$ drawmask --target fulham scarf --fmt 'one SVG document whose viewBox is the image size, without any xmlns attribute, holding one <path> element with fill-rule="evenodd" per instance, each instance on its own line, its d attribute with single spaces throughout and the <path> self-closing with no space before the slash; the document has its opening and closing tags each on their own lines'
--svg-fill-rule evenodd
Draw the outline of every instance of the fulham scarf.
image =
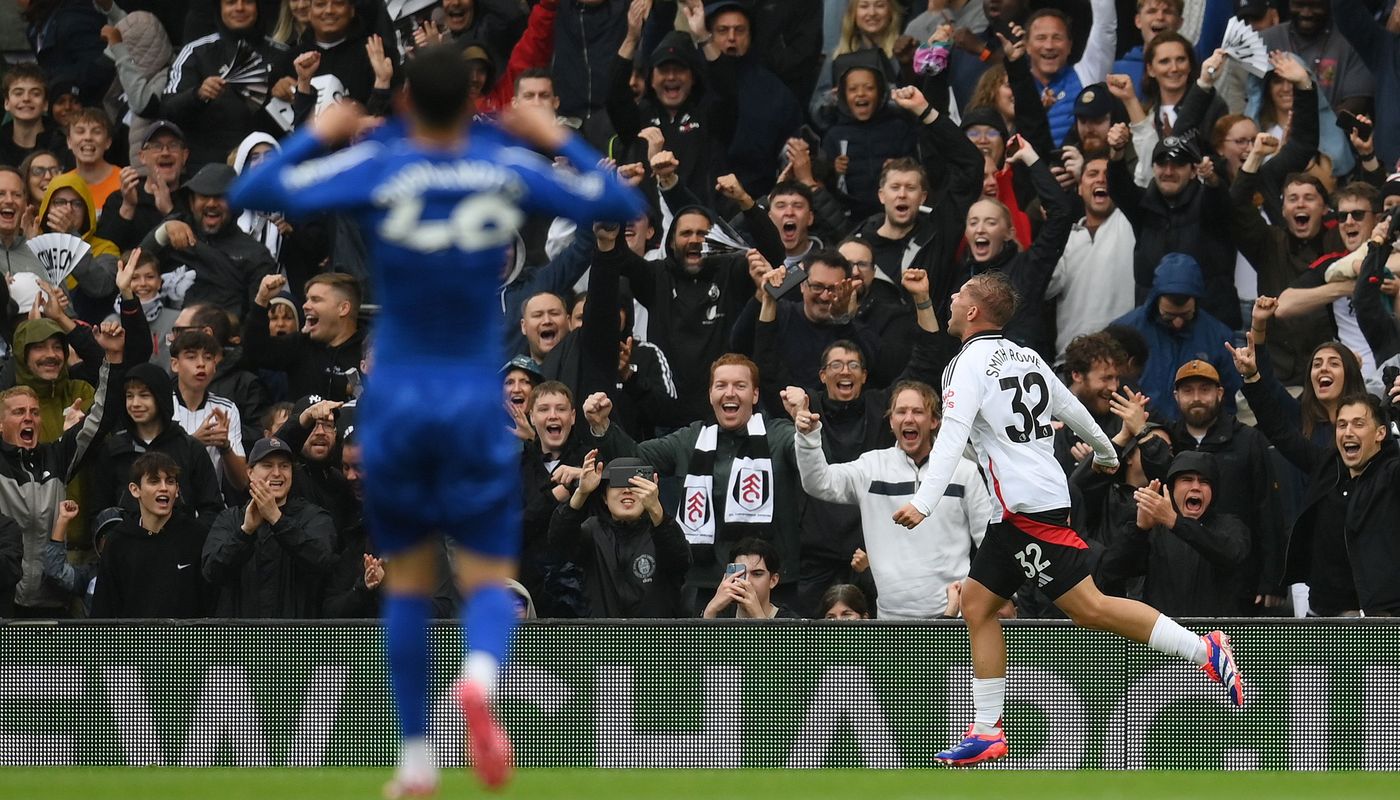
<svg viewBox="0 0 1400 800">
<path fill-rule="evenodd" d="M 772 465 L 763 417 L 755 413 L 749 421 L 745 432 L 739 435 L 738 446 L 731 465 L 725 497 L 724 522 L 727 528 L 733 525 L 765 526 L 773 522 L 774 486 Z M 706 425 L 701 431 L 689 464 L 680 506 L 676 516 L 687 539 L 692 544 L 713 544 L 716 537 L 713 496 L 718 425 Z"/>
</svg>

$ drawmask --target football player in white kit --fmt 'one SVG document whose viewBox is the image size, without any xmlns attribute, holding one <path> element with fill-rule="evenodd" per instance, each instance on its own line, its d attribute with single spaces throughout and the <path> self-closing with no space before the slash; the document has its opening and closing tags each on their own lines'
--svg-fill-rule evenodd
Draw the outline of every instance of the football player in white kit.
<svg viewBox="0 0 1400 800">
<path fill-rule="evenodd" d="M 1005 757 L 1008 751 L 1001 719 L 1004 704 L 1006 651 L 997 611 L 1027 579 L 1033 579 L 1061 610 L 1082 627 L 1113 632 L 1200 665 L 1210 678 L 1226 686 L 1232 704 L 1243 706 L 1243 685 L 1227 637 L 1219 630 L 1200 637 L 1141 602 L 1102 594 L 1092 580 L 1088 545 L 1068 526 L 1070 501 L 1066 478 L 1054 458 L 1052 416 L 1061 420 L 1094 448 L 1094 469 L 1111 474 L 1120 466 L 1113 444 L 1037 353 L 1002 336 L 1001 328 L 1013 316 L 1018 300 L 1010 282 L 998 272 L 971 277 L 953 297 L 948 332 L 963 341 L 962 351 L 944 370 L 943 425 L 932 450 L 927 475 L 910 502 L 894 514 L 894 521 L 910 529 L 921 523 L 943 495 L 969 437 L 994 501 L 992 522 L 962 588 L 963 615 L 968 626 L 974 671 L 973 692 L 975 719 L 962 742 L 936 756 L 949 766 L 966 766 Z M 1165 491 L 1141 502 L 1159 502 Z"/>
</svg>

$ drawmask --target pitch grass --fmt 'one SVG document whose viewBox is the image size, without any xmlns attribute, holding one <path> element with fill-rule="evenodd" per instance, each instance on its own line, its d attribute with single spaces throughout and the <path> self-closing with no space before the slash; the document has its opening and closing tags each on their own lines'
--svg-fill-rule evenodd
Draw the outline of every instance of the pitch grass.
<svg viewBox="0 0 1400 800">
<path fill-rule="evenodd" d="M 531 769 L 520 771 L 503 794 L 487 794 L 464 770 L 446 772 L 440 797 L 444 800 L 479 797 L 532 798 L 682 800 L 735 797 L 804 800 L 865 798 L 883 800 L 1009 798 L 1092 800 L 1096 798 L 1129 798 L 1133 800 L 1227 798 L 1233 800 L 1303 798 L 1400 798 L 1400 774 L 1237 772 L 1042 772 L 918 770 L 627 770 Z M 20 800 L 346 800 L 377 798 L 390 770 L 342 769 L 5 768 L 0 769 L 0 798 Z"/>
</svg>

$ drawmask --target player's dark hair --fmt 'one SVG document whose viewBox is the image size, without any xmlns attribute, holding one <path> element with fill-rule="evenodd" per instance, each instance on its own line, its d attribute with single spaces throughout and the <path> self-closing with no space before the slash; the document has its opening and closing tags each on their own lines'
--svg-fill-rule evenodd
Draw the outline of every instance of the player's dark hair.
<svg viewBox="0 0 1400 800">
<path fill-rule="evenodd" d="M 1117 366 L 1126 363 L 1128 355 L 1120 343 L 1105 331 L 1091 334 L 1085 334 L 1075 337 L 1065 349 L 1065 371 L 1072 376 L 1075 372 L 1086 375 L 1091 371 L 1096 363 L 1103 362 Z"/>
<path fill-rule="evenodd" d="M 1006 325 L 1014 315 L 1019 305 L 1020 300 L 1010 281 L 1002 272 L 995 271 L 980 274 L 969 279 L 963 286 L 961 291 L 972 293 L 977 300 L 976 304 L 982 314 L 986 315 L 988 322 L 998 327 Z"/>
<path fill-rule="evenodd" d="M 747 537 L 737 542 L 731 549 L 729 555 L 729 562 L 734 562 L 739 556 L 748 555 L 756 556 L 761 559 L 769 572 L 775 575 L 780 573 L 780 559 L 777 549 L 767 540 L 756 537 Z"/>
<path fill-rule="evenodd" d="M 461 51 L 449 45 L 438 45 L 418 51 L 403 67 L 408 97 L 412 106 L 412 113 L 427 126 L 440 129 L 453 127 L 467 111 L 471 80 L 470 72 L 463 67 Z"/>
<path fill-rule="evenodd" d="M 181 469 L 173 458 L 165 453 L 157 451 L 150 451 L 137 458 L 132 465 L 129 472 L 129 482 L 140 485 L 144 478 L 159 479 L 162 473 L 173 479 L 178 479 L 181 473 Z"/>
<path fill-rule="evenodd" d="M 823 617 L 838 603 L 843 604 L 864 618 L 869 618 L 869 605 L 864 593 L 856 586 L 852 584 L 838 584 L 831 587 L 823 594 L 819 606 L 819 616 Z"/>
</svg>

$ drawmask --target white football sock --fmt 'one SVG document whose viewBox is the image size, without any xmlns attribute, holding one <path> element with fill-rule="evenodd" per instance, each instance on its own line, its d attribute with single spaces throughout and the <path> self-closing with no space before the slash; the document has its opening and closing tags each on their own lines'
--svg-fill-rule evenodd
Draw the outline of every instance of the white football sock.
<svg viewBox="0 0 1400 800">
<path fill-rule="evenodd" d="M 437 783 L 437 769 L 425 737 L 412 737 L 404 740 L 401 746 L 397 775 L 400 779 L 415 783 Z"/>
<path fill-rule="evenodd" d="M 996 723 L 1002 718 L 1005 698 L 1005 677 L 984 679 L 974 678 L 972 682 L 973 686 L 973 700 L 975 713 L 973 733 L 986 735 L 996 732 Z"/>
<path fill-rule="evenodd" d="M 1162 613 L 1157 619 L 1149 639 L 1148 645 L 1157 651 L 1183 658 L 1199 666 L 1205 664 L 1207 659 L 1207 650 L 1201 636 L 1183 627 Z"/>
<path fill-rule="evenodd" d="M 498 680 L 499 670 L 499 662 L 493 655 L 479 651 L 475 651 L 470 653 L 464 661 L 460 675 L 461 679 L 475 683 L 483 688 L 489 697 L 494 697 Z"/>
</svg>

